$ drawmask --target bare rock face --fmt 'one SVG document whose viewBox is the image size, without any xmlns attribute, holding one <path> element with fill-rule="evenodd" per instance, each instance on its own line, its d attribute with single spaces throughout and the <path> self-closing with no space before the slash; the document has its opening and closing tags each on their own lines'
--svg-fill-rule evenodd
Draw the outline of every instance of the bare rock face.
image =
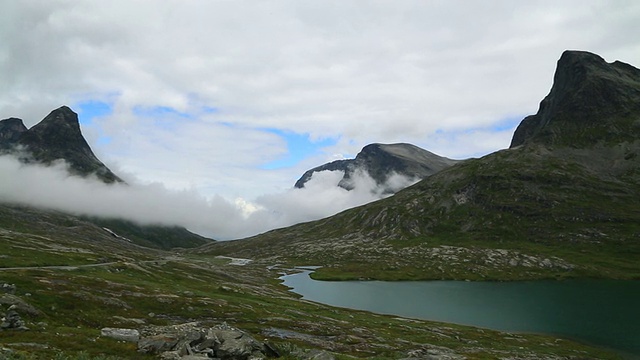
<svg viewBox="0 0 640 360">
<path fill-rule="evenodd" d="M 416 146 L 404 143 L 390 144 L 375 144 L 366 145 L 354 159 L 334 161 L 306 171 L 303 175 L 295 184 L 295 188 L 303 188 L 315 172 L 326 171 L 344 171 L 343 180 L 339 183 L 340 187 L 350 190 L 355 187 L 350 180 L 357 171 L 365 171 L 375 180 L 378 185 L 383 185 L 391 175 L 395 174 L 418 180 L 434 174 L 456 163 L 458 161 L 439 156 Z M 387 189 L 390 194 L 398 189 Z"/>
<path fill-rule="evenodd" d="M 15 118 L 8 118 L 10 119 L 0 120 L 0 149 L 9 147 L 14 145 L 23 133 L 27 131 L 27 129 L 21 119 Z"/>
<path fill-rule="evenodd" d="M 49 113 L 40 123 L 27 130 L 21 129 L 14 119 L 4 120 L 6 128 L 10 125 L 13 131 L 5 133 L 6 139 L 0 139 L 6 145 L 18 146 L 28 154 L 27 156 L 22 155 L 22 160 L 28 162 L 32 161 L 48 165 L 57 160 L 62 159 L 68 163 L 72 172 L 78 175 L 85 176 L 94 174 L 106 183 L 123 182 L 97 158 L 82 135 L 77 114 L 65 105 Z"/>
<path fill-rule="evenodd" d="M 633 141 L 640 136 L 640 119 L 637 114 L 640 113 L 640 70 L 628 64 L 617 61 L 609 64 L 598 55 L 582 51 L 565 51 L 558 61 L 551 92 L 542 100 L 537 114 L 526 117 L 516 129 L 511 144 L 511 148 L 530 143 L 579 147 L 588 147 L 600 143 Z"/>
</svg>

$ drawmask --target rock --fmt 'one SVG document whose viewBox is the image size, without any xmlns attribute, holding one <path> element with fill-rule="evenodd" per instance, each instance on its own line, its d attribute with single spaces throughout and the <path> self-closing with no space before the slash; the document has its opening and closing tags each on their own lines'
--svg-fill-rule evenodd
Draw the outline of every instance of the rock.
<svg viewBox="0 0 640 360">
<path fill-rule="evenodd" d="M 138 351 L 142 353 L 153 354 L 158 354 L 163 352 L 170 351 L 174 349 L 178 343 L 180 339 L 177 335 L 171 335 L 163 334 L 145 338 L 141 338 L 138 342 Z"/>
<path fill-rule="evenodd" d="M 15 285 L 13 284 L 4 283 L 0 284 L 0 292 L 2 292 L 8 294 L 15 295 L 16 290 L 17 290 Z"/>
<path fill-rule="evenodd" d="M 447 348 L 433 345 L 430 345 L 423 348 L 410 351 L 406 354 L 409 356 L 400 360 L 416 360 L 420 359 L 431 360 L 454 360 L 465 359 L 465 356 L 459 355 L 455 353 L 452 349 Z"/>
<path fill-rule="evenodd" d="M 114 328 L 102 328 L 101 331 L 101 336 L 108 337 L 118 340 L 122 341 L 131 342 L 138 342 L 140 335 L 139 331 L 134 329 Z"/>
<path fill-rule="evenodd" d="M 21 318 L 15 309 L 15 304 L 9 308 L 9 310 L 4 318 L 2 318 L 2 323 L 0 323 L 0 330 L 28 330 Z"/>
<path fill-rule="evenodd" d="M 220 342 L 213 347 L 216 357 L 223 359 L 247 359 L 254 354 L 263 352 L 264 346 L 254 339 L 241 331 L 237 329 L 221 329 L 211 328 L 207 335 L 208 338 L 215 338 Z"/>
<path fill-rule="evenodd" d="M 195 322 L 173 326 L 157 327 L 151 327 L 142 331 L 145 335 L 138 342 L 138 351 L 147 354 L 159 354 L 162 359 L 183 359 L 216 358 L 224 360 L 235 360 L 264 359 L 270 354 L 269 347 L 242 331 L 224 324 L 208 327 L 204 327 Z"/>
<path fill-rule="evenodd" d="M 313 350 L 306 354 L 304 358 L 304 359 L 309 360 L 335 360 L 334 356 L 328 352 L 323 350 Z"/>
<path fill-rule="evenodd" d="M 7 293 L 8 294 L 0 294 L 0 305 L 4 305 L 15 306 L 16 310 L 24 314 L 27 314 L 31 316 L 38 316 L 41 314 L 39 310 L 27 303 L 18 296 Z"/>
</svg>

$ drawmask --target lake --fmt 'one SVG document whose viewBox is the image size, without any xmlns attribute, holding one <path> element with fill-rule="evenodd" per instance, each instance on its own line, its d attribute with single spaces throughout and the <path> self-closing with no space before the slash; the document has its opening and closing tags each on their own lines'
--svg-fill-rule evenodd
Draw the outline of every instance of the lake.
<svg viewBox="0 0 640 360">
<path fill-rule="evenodd" d="M 431 281 L 407 282 L 358 281 L 314 281 L 309 276 L 310 270 L 301 273 L 283 276 L 284 283 L 305 299 L 329 305 L 407 317 L 469 325 L 504 331 L 552 334 L 629 353 L 640 355 L 640 281 L 589 280 L 495 282 Z"/>
</svg>

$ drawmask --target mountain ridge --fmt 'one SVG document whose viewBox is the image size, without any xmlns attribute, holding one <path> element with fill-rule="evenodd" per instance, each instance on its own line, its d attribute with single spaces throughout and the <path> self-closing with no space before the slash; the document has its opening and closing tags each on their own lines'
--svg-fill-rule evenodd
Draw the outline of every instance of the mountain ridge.
<svg viewBox="0 0 640 360">
<path fill-rule="evenodd" d="M 404 143 L 385 144 L 377 143 L 366 145 L 356 156 L 355 159 L 338 160 L 324 164 L 306 171 L 295 183 L 295 188 L 303 188 L 305 183 L 311 179 L 314 173 L 322 171 L 343 171 L 344 175 L 338 186 L 351 191 L 354 187 L 352 179 L 358 171 L 364 171 L 380 186 L 385 186 L 385 192 L 393 193 L 399 190 L 387 185 L 390 175 L 398 175 L 413 179 L 422 179 L 454 164 L 459 161 L 440 156 L 412 144 Z"/>
</svg>

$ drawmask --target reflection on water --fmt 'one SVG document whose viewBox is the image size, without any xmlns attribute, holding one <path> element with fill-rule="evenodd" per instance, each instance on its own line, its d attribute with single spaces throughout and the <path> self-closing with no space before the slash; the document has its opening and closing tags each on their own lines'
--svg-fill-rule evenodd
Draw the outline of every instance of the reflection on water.
<svg viewBox="0 0 640 360">
<path fill-rule="evenodd" d="M 307 272 L 283 276 L 284 283 L 306 299 L 331 305 L 388 314 L 476 326 L 505 331 L 555 334 L 640 355 L 640 281 L 590 280 L 499 282 L 475 282 L 441 281 L 406 282 L 354 281 L 343 282 L 317 281 L 310 279 Z"/>
</svg>

